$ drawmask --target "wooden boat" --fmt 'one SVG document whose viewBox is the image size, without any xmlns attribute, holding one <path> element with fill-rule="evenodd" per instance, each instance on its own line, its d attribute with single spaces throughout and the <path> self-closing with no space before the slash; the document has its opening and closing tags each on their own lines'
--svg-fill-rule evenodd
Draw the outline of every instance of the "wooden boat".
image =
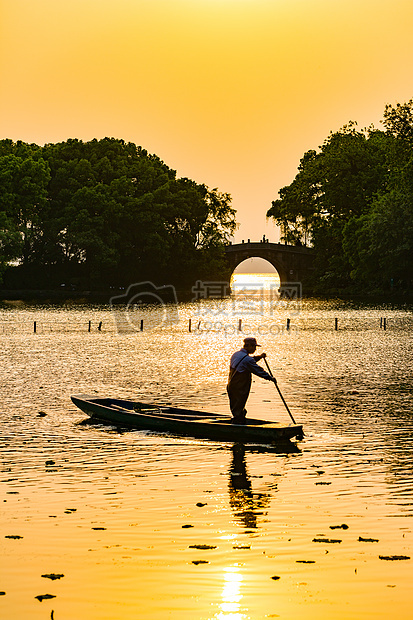
<svg viewBox="0 0 413 620">
<path fill-rule="evenodd" d="M 303 430 L 301 425 L 293 424 L 285 425 L 275 422 L 257 419 L 247 418 L 245 424 L 234 424 L 230 416 L 167 406 L 160 406 L 127 400 L 123 400 L 111 398 L 97 398 L 93 396 L 80 395 L 70 397 L 74 404 L 90 417 L 109 422 L 118 426 L 127 426 L 142 429 L 217 440 L 263 443 L 270 443 L 289 442 L 293 437 L 302 438 Z"/>
</svg>

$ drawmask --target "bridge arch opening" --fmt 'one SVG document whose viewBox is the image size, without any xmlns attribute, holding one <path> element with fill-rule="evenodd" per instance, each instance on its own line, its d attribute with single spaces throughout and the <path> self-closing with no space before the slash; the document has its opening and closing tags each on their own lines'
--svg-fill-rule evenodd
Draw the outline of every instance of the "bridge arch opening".
<svg viewBox="0 0 413 620">
<path fill-rule="evenodd" d="M 276 268 L 268 260 L 258 257 L 249 257 L 237 265 L 232 274 L 230 282 L 231 289 L 234 293 L 237 289 L 250 290 L 263 290 L 267 291 L 280 288 L 280 276 Z"/>
</svg>

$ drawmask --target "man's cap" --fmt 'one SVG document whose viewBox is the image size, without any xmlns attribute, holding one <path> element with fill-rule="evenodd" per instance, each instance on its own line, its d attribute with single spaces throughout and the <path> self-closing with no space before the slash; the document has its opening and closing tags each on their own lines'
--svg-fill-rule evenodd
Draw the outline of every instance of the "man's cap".
<svg viewBox="0 0 413 620">
<path fill-rule="evenodd" d="M 244 342 L 244 345 L 250 344 L 252 345 L 256 345 L 254 346 L 259 347 L 262 346 L 258 344 L 255 338 L 251 337 L 246 337 L 243 342 Z"/>
</svg>

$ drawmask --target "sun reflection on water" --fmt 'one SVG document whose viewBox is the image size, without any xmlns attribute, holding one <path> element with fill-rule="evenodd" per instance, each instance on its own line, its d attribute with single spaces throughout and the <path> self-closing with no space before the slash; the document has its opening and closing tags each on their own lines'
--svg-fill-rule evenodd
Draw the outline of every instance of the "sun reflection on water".
<svg viewBox="0 0 413 620">
<path fill-rule="evenodd" d="M 254 291 L 266 291 L 264 292 L 274 291 L 278 289 L 280 285 L 280 279 L 277 272 L 273 273 L 233 273 L 230 281 L 231 291 L 235 293 L 247 290 Z"/>
<path fill-rule="evenodd" d="M 243 577 L 240 571 L 240 568 L 236 566 L 232 566 L 224 569 L 224 582 L 222 594 L 222 602 L 220 605 L 221 610 L 215 617 L 220 620 L 245 620 L 246 616 L 240 612 L 240 603 L 243 597 L 241 593 L 241 588 Z"/>
</svg>

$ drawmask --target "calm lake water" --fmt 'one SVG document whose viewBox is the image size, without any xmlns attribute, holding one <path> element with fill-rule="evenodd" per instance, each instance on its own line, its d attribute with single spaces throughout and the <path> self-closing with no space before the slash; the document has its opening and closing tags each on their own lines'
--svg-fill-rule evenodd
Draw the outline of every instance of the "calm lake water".
<svg viewBox="0 0 413 620">
<path fill-rule="evenodd" d="M 259 295 L 252 299 L 212 300 L 162 309 L 136 305 L 124 314 L 103 306 L 37 306 L 14 302 L 0 305 L 1 371 L 1 520 L 0 617 L 5 620 L 156 620 L 260 620 L 264 618 L 350 620 L 367 619 L 412 618 L 413 497 L 412 474 L 413 424 L 413 308 L 346 304 L 338 301 L 277 302 Z M 220 412 L 227 411 L 226 383 L 229 356 L 240 347 L 245 333 L 257 336 L 295 419 L 304 426 L 305 436 L 295 452 L 285 453 L 261 447 L 184 438 L 85 422 L 86 416 L 71 404 L 70 394 L 81 393 L 130 398 Z M 290 419 L 272 384 L 256 379 L 248 404 L 249 415 L 290 423 Z M 47 594 L 55 598 L 36 599 Z"/>
</svg>

